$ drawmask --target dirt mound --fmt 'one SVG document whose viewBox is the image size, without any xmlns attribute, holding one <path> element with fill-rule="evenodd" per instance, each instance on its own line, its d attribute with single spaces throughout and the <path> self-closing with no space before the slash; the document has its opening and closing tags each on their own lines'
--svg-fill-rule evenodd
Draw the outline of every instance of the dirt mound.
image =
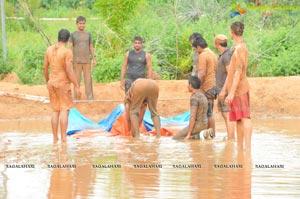
<svg viewBox="0 0 300 199">
<path fill-rule="evenodd" d="M 256 117 L 299 116 L 300 110 L 300 106 L 298 93 L 300 93 L 300 76 L 282 77 L 258 78 L 249 78 L 251 89 L 250 100 L 252 113 L 252 117 Z M 0 82 L 0 108 L 2 111 L 0 114 L 0 119 L 27 118 L 33 117 L 50 116 L 51 109 L 49 104 L 38 101 L 22 99 L 16 94 L 24 94 L 38 96 L 47 97 L 48 93 L 45 85 L 39 85 L 31 86 L 18 84 L 8 77 Z M 86 101 L 83 94 L 83 101 L 76 104 L 76 108 L 83 114 L 91 119 L 99 120 L 108 114 L 119 104 L 123 102 L 124 95 L 124 91 L 120 89 L 120 82 L 114 82 L 112 83 L 94 83 L 95 101 L 91 102 Z M 157 80 L 160 87 L 160 93 L 158 107 L 159 112 L 161 116 L 168 117 L 182 113 L 189 110 L 189 95 L 187 88 L 187 80 Z M 82 83 L 81 89 L 84 94 L 84 86 Z M 214 109 L 217 113 L 217 108 Z M 13 95 L 8 95 L 8 93 Z"/>
<path fill-rule="evenodd" d="M 12 73 L 7 75 L 0 81 L 3 82 L 18 83 L 19 81 L 19 77 L 14 73 Z"/>
</svg>

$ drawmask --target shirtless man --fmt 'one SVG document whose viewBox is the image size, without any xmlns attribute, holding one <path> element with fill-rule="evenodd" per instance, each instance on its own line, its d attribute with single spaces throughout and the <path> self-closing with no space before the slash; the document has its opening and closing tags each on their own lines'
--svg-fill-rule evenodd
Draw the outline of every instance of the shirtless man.
<svg viewBox="0 0 300 199">
<path fill-rule="evenodd" d="M 134 81 L 126 94 L 124 103 L 126 115 L 128 130 L 131 130 L 133 137 L 139 137 L 140 133 L 140 129 L 139 128 L 142 122 L 147 105 L 151 114 L 151 118 L 158 137 L 160 137 L 160 127 L 161 129 L 160 118 L 156 109 L 159 92 L 159 87 L 155 80 L 149 79 L 143 79 L 141 78 Z"/>
<path fill-rule="evenodd" d="M 60 123 L 61 136 L 62 142 L 66 142 L 66 134 L 68 123 L 68 119 L 69 111 L 74 105 L 72 97 L 71 88 L 71 83 L 73 83 L 76 93 L 79 98 L 81 94 L 79 86 L 72 69 L 72 60 L 73 58 L 72 51 L 65 47 L 68 41 L 70 36 L 70 32 L 65 29 L 61 29 L 58 34 L 58 43 L 49 47 L 48 48 L 45 55 L 43 68 L 49 94 L 50 101 L 53 111 L 51 118 L 51 122 L 54 142 L 58 142 L 58 127 Z M 48 73 L 50 68 L 50 74 Z"/>
<path fill-rule="evenodd" d="M 232 51 L 232 56 L 229 69 L 227 78 L 224 86 L 220 94 L 221 98 L 225 96 L 226 91 L 228 92 L 228 96 L 225 98 L 225 102 L 230 106 L 230 110 L 229 115 L 230 121 L 235 121 L 237 126 L 237 139 L 239 151 L 240 150 L 244 149 L 244 144 L 246 152 L 251 152 L 251 145 L 252 127 L 250 115 L 250 110 L 249 95 L 250 87 L 247 78 L 246 74 L 248 61 L 248 50 L 242 36 L 244 29 L 244 24 L 240 22 L 235 22 L 231 25 L 231 29 L 230 33 L 235 45 Z"/>
</svg>

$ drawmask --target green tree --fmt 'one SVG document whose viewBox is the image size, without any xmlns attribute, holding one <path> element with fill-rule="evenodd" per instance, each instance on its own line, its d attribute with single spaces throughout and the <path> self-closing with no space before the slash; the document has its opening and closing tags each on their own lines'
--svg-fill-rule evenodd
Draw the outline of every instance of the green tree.
<svg viewBox="0 0 300 199">
<path fill-rule="evenodd" d="M 101 16 L 103 16 L 107 23 L 113 30 L 117 31 L 117 32 L 121 30 L 124 23 L 126 21 L 130 18 L 130 16 L 134 14 L 137 7 L 145 1 L 141 0 L 108 0 L 110 1 L 104 0 L 99 0 L 94 4 L 94 8 L 98 11 Z"/>
</svg>

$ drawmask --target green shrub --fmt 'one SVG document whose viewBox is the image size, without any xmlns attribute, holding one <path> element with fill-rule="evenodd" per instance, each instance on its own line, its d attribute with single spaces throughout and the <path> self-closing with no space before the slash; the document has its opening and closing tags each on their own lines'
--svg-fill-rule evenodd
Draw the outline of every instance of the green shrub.
<svg viewBox="0 0 300 199">
<path fill-rule="evenodd" d="M 298 38 L 298 34 L 293 31 L 286 32 L 285 29 L 281 28 L 271 32 L 272 36 L 273 37 L 267 36 L 263 38 L 258 46 L 259 53 L 256 59 L 256 69 L 254 73 L 255 76 L 283 76 L 296 75 L 300 75 L 300 56 L 298 55 L 300 50 L 300 42 Z"/>
<path fill-rule="evenodd" d="M 43 63 L 44 57 L 45 49 L 46 48 L 37 46 L 36 48 L 32 48 L 28 46 L 24 48 L 23 55 L 23 62 L 16 72 L 19 78 L 20 82 L 20 83 L 27 84 L 42 84 L 45 82 L 43 74 Z"/>
<path fill-rule="evenodd" d="M 202 34 L 208 43 L 209 48 L 215 51 L 213 45 L 213 39 L 216 34 L 226 34 L 229 39 L 230 48 L 233 44 L 229 34 L 231 22 L 242 21 L 245 25 L 245 31 L 243 36 L 249 50 L 248 76 L 257 76 L 300 75 L 299 68 L 300 58 L 297 54 L 300 50 L 299 30 L 300 26 L 298 12 L 269 10 L 273 15 L 266 18 L 262 16 L 264 10 L 247 10 L 247 4 L 251 1 L 241 2 L 241 7 L 246 8 L 246 14 L 230 18 L 230 13 L 237 8 L 233 6 L 236 1 L 232 0 L 213 0 L 208 3 L 204 0 L 195 0 L 191 1 L 185 0 L 176 1 L 172 0 L 101 0 L 97 1 L 91 0 L 60 1 L 56 0 L 28 0 L 28 5 L 38 25 L 50 39 L 51 43 L 55 43 L 57 39 L 57 33 L 59 29 L 66 28 L 73 32 L 76 28 L 75 21 L 41 21 L 36 18 L 43 17 L 59 17 L 73 19 L 80 15 L 98 18 L 99 20 L 88 20 L 86 29 L 92 33 L 98 61 L 98 66 L 94 68 L 93 77 L 97 82 L 107 82 L 119 80 L 120 72 L 125 52 L 133 47 L 131 41 L 136 34 L 142 36 L 145 40 L 145 50 L 151 54 L 154 69 L 162 79 L 180 79 L 187 76 L 192 65 L 192 49 L 187 38 L 194 32 L 198 32 Z M 6 20 L 8 48 L 9 55 L 6 67 L 1 63 L 0 72 L 5 70 L 10 71 L 12 67 L 20 77 L 20 82 L 33 84 L 44 83 L 42 72 L 43 55 L 46 48 L 45 42 L 30 22 L 25 18 L 25 20 Z M 16 0 L 8 0 L 5 7 L 7 16 L 13 16 L 24 17 L 24 13 Z M 287 2 L 281 1 L 282 5 Z"/>
<path fill-rule="evenodd" d="M 107 82 L 118 81 L 120 78 L 121 69 L 123 62 L 124 56 L 121 55 L 117 57 L 99 57 L 98 60 L 98 65 L 92 69 L 93 71 L 93 79 L 95 79 L 97 83 L 98 82 Z"/>
<path fill-rule="evenodd" d="M 1 48 L 0 51 L 0 80 L 4 78 L 7 74 L 11 73 L 13 68 L 7 61 L 5 62 L 4 63 L 3 52 Z"/>
<path fill-rule="evenodd" d="M 108 25 L 114 30 L 118 32 L 118 31 L 122 30 L 123 25 L 129 18 L 129 17 L 135 13 L 135 8 L 141 3 L 143 3 L 143 0 L 109 0 L 111 1 L 103 0 L 98 0 L 94 5 L 94 7 L 99 13 L 107 22 Z"/>
<path fill-rule="evenodd" d="M 48 9 L 62 7 L 71 8 L 76 9 L 80 7 L 86 7 L 90 9 L 92 9 L 94 4 L 95 0 L 63 0 L 65 1 L 57 0 L 41 0 L 40 5 L 42 7 Z"/>
</svg>

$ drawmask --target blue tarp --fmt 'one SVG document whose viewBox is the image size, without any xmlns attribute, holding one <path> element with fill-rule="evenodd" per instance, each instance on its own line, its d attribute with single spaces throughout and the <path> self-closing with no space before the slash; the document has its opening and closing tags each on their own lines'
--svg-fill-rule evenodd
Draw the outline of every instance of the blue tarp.
<svg viewBox="0 0 300 199">
<path fill-rule="evenodd" d="M 77 132 L 81 131 L 85 129 L 101 129 L 109 132 L 111 129 L 116 119 L 125 111 L 124 106 L 123 104 L 120 104 L 112 111 L 110 115 L 97 123 L 98 122 L 95 122 L 91 121 L 85 117 L 75 108 L 71 109 L 69 115 L 69 119 L 67 131 L 67 135 L 71 135 Z M 187 125 L 190 117 L 190 112 L 186 112 L 184 113 L 171 118 L 167 118 L 161 117 L 161 126 L 163 127 L 167 125 Z M 149 110 L 146 110 L 145 115 L 143 119 L 143 122 L 148 132 L 152 129 L 153 125 L 151 118 L 151 115 Z"/>
<path fill-rule="evenodd" d="M 103 127 L 103 129 L 109 132 L 111 129 L 115 120 L 122 114 L 124 113 L 125 109 L 123 104 L 118 105 L 113 111 L 112 111 L 110 115 L 99 122 L 97 124 L 102 127 Z"/>
<path fill-rule="evenodd" d="M 68 122 L 67 135 L 71 135 L 75 133 L 76 132 L 86 129 L 95 129 L 102 128 L 96 123 L 91 121 L 82 115 L 76 108 L 72 108 L 69 113 Z"/>
</svg>

